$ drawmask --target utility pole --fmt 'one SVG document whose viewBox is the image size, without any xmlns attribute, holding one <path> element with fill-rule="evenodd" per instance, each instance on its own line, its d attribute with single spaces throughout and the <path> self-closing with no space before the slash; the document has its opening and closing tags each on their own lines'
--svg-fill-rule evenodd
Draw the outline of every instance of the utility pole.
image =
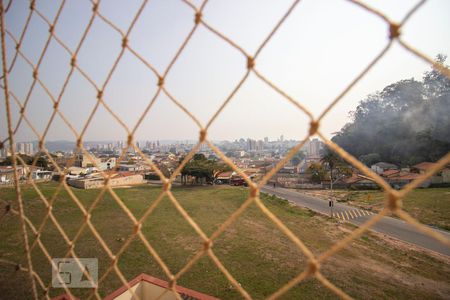
<svg viewBox="0 0 450 300">
<path fill-rule="evenodd" d="M 334 204 L 333 189 L 333 180 L 332 173 L 332 169 L 331 167 L 330 174 L 330 186 L 331 200 L 329 201 L 330 213 L 330 217 L 333 217 L 333 208 Z"/>
</svg>

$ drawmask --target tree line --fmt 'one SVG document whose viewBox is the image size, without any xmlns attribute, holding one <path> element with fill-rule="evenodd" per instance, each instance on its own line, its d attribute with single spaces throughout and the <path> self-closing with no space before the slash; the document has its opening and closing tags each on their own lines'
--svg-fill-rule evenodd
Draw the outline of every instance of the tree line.
<svg viewBox="0 0 450 300">
<path fill-rule="evenodd" d="M 410 166 L 425 161 L 435 162 L 450 151 L 450 79 L 443 75 L 433 67 L 430 71 L 425 72 L 421 80 L 407 79 L 396 82 L 387 86 L 382 90 L 368 96 L 360 102 L 355 111 L 350 112 L 351 120 L 331 139 L 336 143 L 367 165 L 382 161 L 396 164 L 400 166 Z M 435 62 L 449 68 L 445 64 L 446 56 L 438 55 Z"/>
</svg>

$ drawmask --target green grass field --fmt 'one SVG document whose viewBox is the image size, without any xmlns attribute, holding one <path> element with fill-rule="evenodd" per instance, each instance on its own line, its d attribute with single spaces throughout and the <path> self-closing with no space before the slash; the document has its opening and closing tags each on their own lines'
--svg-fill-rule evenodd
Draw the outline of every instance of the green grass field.
<svg viewBox="0 0 450 300">
<path fill-rule="evenodd" d="M 355 298 L 362 299 L 445 299 L 450 297 L 450 260 L 410 249 L 379 238 L 375 234 L 367 233 L 323 264 L 321 270 L 324 276 Z M 253 203 L 242 216 L 214 242 L 213 250 L 224 265 L 245 289 L 256 299 L 262 299 L 274 292 L 303 270 L 306 264 L 305 256 L 265 216 Z M 174 273 L 181 269 L 202 246 L 202 241 L 174 207 L 168 198 L 164 198 L 158 207 L 143 225 L 142 230 L 147 239 Z M 174 187 L 173 192 L 184 208 L 209 236 L 247 199 L 248 191 L 244 187 Z M 273 197 L 263 196 L 264 203 L 317 255 L 325 251 L 334 243 L 343 238 L 354 228 L 349 225 L 341 225 L 330 219 L 291 205 L 286 201 Z M 133 230 L 132 224 L 112 197 L 106 193 L 92 215 L 92 222 L 113 252 L 117 251 Z M 180 285 L 224 299 L 240 299 L 238 293 L 208 257 L 203 257 L 178 281 Z M 143 272 L 167 280 L 165 274 L 144 247 L 140 240 L 135 239 L 117 264 L 129 280 Z M 7 213 L 0 220 L 0 259 L 19 261 L 26 266 L 18 217 Z M 26 274 L 0 262 L 0 299 L 30 299 L 30 286 Z M 82 214 L 64 190 L 55 195 L 53 213 L 71 239 L 83 221 Z M 161 191 L 158 187 L 141 186 L 114 190 L 138 219 Z M 87 228 L 74 249 L 79 257 L 97 257 L 99 261 L 99 273 L 103 274 L 110 262 L 106 253 Z M 338 298 L 312 277 L 292 289 L 282 299 L 335 299 Z M 47 210 L 32 187 L 22 186 L 26 213 L 37 228 L 41 222 Z M 67 250 L 67 246 L 51 221 L 46 224 L 41 239 L 52 257 L 62 257 Z M 51 268 L 39 247 L 35 247 L 32 253 L 34 268 L 47 284 L 51 279 Z M 119 279 L 112 273 L 100 287 L 100 292 L 103 297 L 121 286 Z M 98 190 L 73 190 L 87 208 L 99 194 Z M 3 187 L 0 191 L 0 200 L 15 201 L 15 190 Z M 56 183 L 39 185 L 45 196 L 50 197 L 55 193 Z M 77 289 L 72 292 L 83 300 L 90 289 Z M 51 297 L 64 293 L 64 289 L 50 289 Z M 31 243 L 36 238 L 30 235 Z"/>
<path fill-rule="evenodd" d="M 430 188 L 426 189 L 416 189 L 409 193 L 403 202 L 403 209 L 409 213 L 415 218 L 424 224 L 438 227 L 442 229 L 450 230 L 450 188 Z M 384 194 L 380 191 L 352 191 L 350 192 L 336 191 L 337 194 L 342 201 L 346 201 L 350 204 L 374 211 L 380 211 L 384 204 Z"/>
</svg>

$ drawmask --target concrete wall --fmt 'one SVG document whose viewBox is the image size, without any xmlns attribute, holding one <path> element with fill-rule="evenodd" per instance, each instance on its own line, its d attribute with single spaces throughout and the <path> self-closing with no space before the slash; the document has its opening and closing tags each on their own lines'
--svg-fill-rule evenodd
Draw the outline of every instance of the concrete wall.
<svg viewBox="0 0 450 300">
<path fill-rule="evenodd" d="M 442 179 L 443 177 L 442 182 L 445 183 L 450 183 L 450 169 L 444 169 L 442 172 Z"/>
<path fill-rule="evenodd" d="M 72 179 L 68 181 L 68 184 L 74 187 L 82 189 L 91 189 L 100 188 L 104 186 L 104 182 L 103 178 L 96 177 L 94 178 Z M 140 184 L 144 183 L 143 176 L 139 174 L 132 175 L 123 177 L 112 178 L 110 181 L 110 185 L 114 187 L 115 186 L 123 186 Z"/>
</svg>

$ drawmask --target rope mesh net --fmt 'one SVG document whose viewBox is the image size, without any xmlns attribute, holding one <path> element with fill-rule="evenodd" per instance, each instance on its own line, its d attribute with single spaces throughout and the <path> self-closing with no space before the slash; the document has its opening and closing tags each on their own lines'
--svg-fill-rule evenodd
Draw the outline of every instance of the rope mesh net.
<svg viewBox="0 0 450 300">
<path fill-rule="evenodd" d="M 48 292 L 52 283 L 45 282 L 33 267 L 32 249 L 39 248 L 51 265 L 53 258 L 40 238 L 47 221 L 53 223 L 67 246 L 66 257 L 78 258 L 75 247 L 83 231 L 90 231 L 110 258 L 111 263 L 104 273 L 99 275 L 99 286 L 111 272 L 115 273 L 123 284 L 129 288 L 127 279 L 119 268 L 118 260 L 127 250 L 133 239 L 139 239 L 169 279 L 169 288 L 158 299 L 171 289 L 180 300 L 181 296 L 177 291 L 177 280 L 195 265 L 198 260 L 205 256 L 209 257 L 239 293 L 246 299 L 253 298 L 238 282 L 215 254 L 213 243 L 252 203 L 285 235 L 291 240 L 306 257 L 308 262 L 304 270 L 267 298 L 276 299 L 307 278 L 314 277 L 327 288 L 341 298 L 352 299 L 349 295 L 326 278 L 320 271 L 320 265 L 365 232 L 384 216 L 392 212 L 418 230 L 432 237 L 448 247 L 450 242 L 446 237 L 419 222 L 402 209 L 402 200 L 407 194 L 445 166 L 450 163 L 450 152 L 441 158 L 431 169 L 398 191 L 393 189 L 385 180 L 324 135 L 320 128 L 321 122 L 335 106 L 379 61 L 389 50 L 396 43 L 415 56 L 429 64 L 450 79 L 450 70 L 405 42 L 402 38 L 401 29 L 426 1 L 419 1 L 398 24 L 383 13 L 359 1 L 347 0 L 364 12 L 379 17 L 385 24 L 389 39 L 380 52 L 326 108 L 316 119 L 304 104 L 287 94 L 257 68 L 258 57 L 298 4 L 298 0 L 291 4 L 254 53 L 250 53 L 231 39 L 209 24 L 203 17 L 203 11 L 209 0 L 203 1 L 199 7 L 186 0 L 181 2 L 192 10 L 192 28 L 163 72 L 158 72 L 151 62 L 134 49 L 128 38 L 145 7 L 152 4 L 145 0 L 140 4 L 126 30 L 121 29 L 102 13 L 100 0 L 90 2 L 92 12 L 82 35 L 75 48 L 71 48 L 54 32 L 66 3 L 62 1 L 58 6 L 54 18 L 50 19 L 31 1 L 24 26 L 19 36 L 15 36 L 5 24 L 5 17 L 14 0 L 1 2 L 2 77 L 1 82 L 5 100 L 7 135 L 1 143 L 2 147 L 9 146 L 13 159 L 15 189 L 17 197 L 17 209 L 12 207 L 11 203 L 2 200 L 3 213 L 16 215 L 20 220 L 25 251 L 26 267 L 16 262 L 0 259 L 0 263 L 16 266 L 16 270 L 28 272 L 34 298 L 50 298 Z M 382 210 L 320 255 L 314 255 L 307 245 L 273 214 L 260 199 L 260 190 L 302 147 L 311 136 L 318 136 L 331 149 L 340 155 L 343 159 L 379 185 L 385 192 L 385 204 Z M 45 145 L 47 134 L 57 115 L 76 137 L 77 150 L 84 154 L 98 167 L 95 160 L 83 144 L 85 134 L 99 107 L 105 108 L 127 133 L 127 142 L 121 151 L 119 161 L 125 157 L 127 149 L 133 148 L 160 177 L 163 183 L 162 188 L 157 198 L 146 210 L 140 218 L 136 218 L 112 188 L 110 182 L 110 174 L 101 171 L 105 184 L 89 207 L 85 207 L 66 182 L 64 171 L 52 157 Z M 309 133 L 258 182 L 254 182 L 208 139 L 207 131 L 252 73 L 287 101 L 293 104 L 309 118 L 310 126 Z M 205 125 L 166 88 L 165 80 L 195 33 L 201 27 L 209 31 L 218 39 L 223 40 L 228 46 L 238 50 L 247 61 L 246 72 Z M 183 207 L 172 191 L 172 182 L 204 143 L 221 159 L 243 178 L 248 185 L 248 198 L 218 228 L 213 234 L 207 235 Z M 27 179 L 47 209 L 45 216 L 41 224 L 33 224 L 24 210 L 24 197 L 18 179 L 18 167 L 29 168 L 15 150 L 15 135 L 24 123 L 31 129 L 39 142 L 39 150 L 47 155 L 61 177 L 56 190 L 65 190 L 84 216 L 84 221 L 71 240 L 51 210 L 55 197 L 47 198 L 31 177 Z M 164 94 L 198 126 L 199 136 L 197 143 L 168 178 L 136 145 L 134 135 L 158 97 Z M 159 205 L 164 196 L 168 197 L 175 207 L 202 240 L 199 250 L 177 274 L 173 272 L 141 231 L 142 224 Z M 104 94 L 119 63 L 126 52 L 135 57 L 156 77 L 157 90 L 133 127 L 128 127 L 104 99 Z M 103 82 L 99 84 L 77 64 L 77 58 L 91 30 L 94 20 L 102 22 L 117 34 L 121 49 Z M 106 193 L 111 195 L 135 227 L 118 251 L 113 252 L 91 221 L 91 214 Z M 82 129 L 78 132 L 59 107 L 68 85 L 76 72 L 80 75 L 97 91 L 96 103 Z M 55 95 L 40 77 L 39 72 L 51 42 L 59 44 L 71 59 L 62 88 Z M 27 107 L 31 97 L 39 85 L 52 102 L 53 108 L 44 130 L 40 133 L 27 115 Z M 48 36 L 36 64 L 22 50 L 23 41 L 34 37 L 28 35 L 32 18 L 36 18 L 48 25 Z M 24 99 L 20 99 L 9 86 L 8 77 L 15 67 L 18 60 L 23 60 L 32 70 L 33 78 Z M 11 106 L 13 102 L 19 107 L 19 119 L 13 124 Z M 98 288 L 94 288 L 89 298 L 101 299 Z M 8 45 L 14 45 L 14 53 L 7 53 Z M 63 287 L 68 296 L 73 296 L 69 287 Z M 29 238 L 30 234 L 36 236 L 32 242 Z M 38 162 L 35 157 L 32 167 Z M 139 297 L 130 289 L 134 297 Z M 90 274 L 84 274 L 91 280 Z"/>
</svg>

